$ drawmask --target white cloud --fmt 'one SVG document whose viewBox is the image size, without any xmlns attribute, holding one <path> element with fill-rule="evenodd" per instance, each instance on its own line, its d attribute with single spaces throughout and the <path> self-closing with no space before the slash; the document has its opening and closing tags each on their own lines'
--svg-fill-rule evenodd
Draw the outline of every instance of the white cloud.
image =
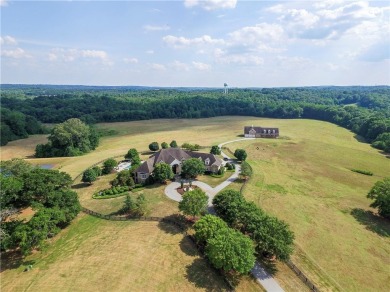
<svg viewBox="0 0 390 292">
<path fill-rule="evenodd" d="M 185 7 L 190 8 L 197 6 L 198 6 L 208 11 L 220 9 L 232 9 L 236 8 L 237 0 L 185 0 L 184 3 Z"/>
<path fill-rule="evenodd" d="M 1 52 L 1 56 L 11 58 L 18 59 L 25 58 L 29 58 L 31 57 L 27 52 L 20 48 L 15 48 L 17 49 L 9 50 L 2 50 Z"/>
<path fill-rule="evenodd" d="M 1 45 L 17 45 L 18 43 L 15 38 L 12 37 L 7 35 L 8 36 L 0 37 L 0 41 Z"/>
<path fill-rule="evenodd" d="M 72 62 L 79 59 L 96 59 L 100 60 L 103 64 L 108 65 L 112 65 L 113 63 L 109 60 L 108 55 L 105 51 L 97 50 L 88 50 L 70 49 L 56 48 L 51 50 L 48 56 L 49 61 L 57 61 Z"/>
<path fill-rule="evenodd" d="M 206 71 L 211 69 L 211 66 L 208 64 L 200 62 L 197 62 L 193 61 L 192 64 L 193 65 L 195 69 L 203 71 Z"/>
<path fill-rule="evenodd" d="M 123 61 L 128 64 L 136 64 L 138 63 L 138 59 L 136 58 L 124 58 Z"/>
<path fill-rule="evenodd" d="M 190 66 L 188 64 L 180 62 L 180 61 L 175 60 L 174 62 L 170 64 L 170 68 L 171 67 L 176 70 L 181 71 L 188 71 L 190 70 Z"/>
<path fill-rule="evenodd" d="M 148 50 L 144 52 L 147 54 L 154 54 L 154 50 Z"/>
<path fill-rule="evenodd" d="M 170 29 L 171 28 L 167 25 L 161 26 L 145 25 L 143 28 L 145 29 L 143 30 L 150 31 L 166 31 Z"/>
<path fill-rule="evenodd" d="M 276 24 L 261 23 L 254 26 L 250 26 L 244 27 L 229 34 L 232 41 L 236 43 L 240 43 L 244 45 L 247 45 L 259 43 L 259 41 L 270 40 L 278 40 L 282 38 L 284 31 L 280 25 Z"/>
<path fill-rule="evenodd" d="M 163 36 L 163 41 L 167 44 L 175 48 L 181 48 L 194 45 L 210 45 L 219 44 L 223 44 L 226 42 L 222 39 L 214 39 L 210 36 L 208 35 L 204 35 L 200 37 L 194 38 L 190 38 L 171 36 L 173 35 L 168 35 L 164 37 Z"/>
<path fill-rule="evenodd" d="M 218 48 L 214 50 L 214 56 L 217 63 L 227 64 L 231 64 L 250 65 L 248 66 L 257 65 L 261 65 L 264 63 L 264 59 L 257 55 L 252 53 L 229 53 L 219 48 Z"/>
<path fill-rule="evenodd" d="M 164 65 L 156 63 L 150 63 L 152 64 L 148 64 L 151 69 L 159 71 L 165 71 L 166 69 L 166 67 Z"/>
<path fill-rule="evenodd" d="M 300 23 L 299 24 L 305 27 L 310 27 L 319 21 L 319 16 L 315 15 L 316 14 L 311 13 L 304 9 L 288 9 L 285 14 L 280 17 L 279 19 L 284 21 Z"/>
</svg>

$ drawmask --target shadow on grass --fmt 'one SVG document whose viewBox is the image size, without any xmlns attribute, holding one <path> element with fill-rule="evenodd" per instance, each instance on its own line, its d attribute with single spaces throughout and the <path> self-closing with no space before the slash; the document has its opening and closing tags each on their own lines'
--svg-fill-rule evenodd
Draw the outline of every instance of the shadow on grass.
<svg viewBox="0 0 390 292">
<path fill-rule="evenodd" d="M 73 185 L 70 187 L 73 189 L 79 189 L 91 186 L 91 184 L 87 183 L 81 183 Z"/>
<path fill-rule="evenodd" d="M 179 214 L 173 214 L 164 217 L 163 220 L 159 221 L 158 226 L 161 230 L 167 233 L 175 235 L 186 231 L 190 226 L 185 217 Z"/>
<path fill-rule="evenodd" d="M 271 260 L 261 256 L 259 256 L 258 255 L 257 260 L 265 269 L 270 275 L 274 276 L 278 271 L 276 266 L 276 262 L 273 260 Z"/>
<path fill-rule="evenodd" d="M 370 211 L 358 208 L 356 208 L 351 211 L 351 215 L 361 224 L 366 226 L 367 229 L 378 234 L 379 235 L 385 237 L 390 237 L 390 226 L 388 220 L 377 215 Z"/>
<path fill-rule="evenodd" d="M 363 137 L 357 134 L 356 133 L 353 137 L 359 142 L 363 143 L 367 143 L 367 140 Z"/>
<path fill-rule="evenodd" d="M 210 272 L 208 271 L 211 270 L 207 267 L 207 263 L 202 259 L 198 258 L 193 261 L 190 265 L 186 266 L 186 277 L 188 281 L 192 283 L 198 288 L 204 289 L 207 291 L 223 291 L 227 290 L 227 286 L 224 290 L 221 286 L 221 283 L 223 283 L 223 278 L 214 271 Z M 220 277 L 220 281 L 216 280 Z"/>
<path fill-rule="evenodd" d="M 180 242 L 180 248 L 186 255 L 191 256 L 198 256 L 199 254 L 195 246 L 195 244 L 188 236 L 184 236 Z"/>
<path fill-rule="evenodd" d="M 239 137 L 241 138 L 246 136 L 243 135 L 245 134 L 240 134 L 236 136 Z"/>
<path fill-rule="evenodd" d="M 2 252 L 1 255 L 1 259 L 0 272 L 2 272 L 6 270 L 16 269 L 23 265 L 23 266 L 27 266 L 35 264 L 35 261 L 24 261 L 24 258 L 20 251 L 10 251 L 6 252 Z"/>
</svg>

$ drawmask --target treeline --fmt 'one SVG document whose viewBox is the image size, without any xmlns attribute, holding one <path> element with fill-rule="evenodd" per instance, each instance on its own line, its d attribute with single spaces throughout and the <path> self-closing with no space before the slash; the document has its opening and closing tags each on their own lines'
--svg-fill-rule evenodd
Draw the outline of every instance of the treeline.
<svg viewBox="0 0 390 292">
<path fill-rule="evenodd" d="M 89 93 L 81 92 L 77 94 L 65 92 L 52 96 L 39 96 L 35 98 L 22 99 L 6 97 L 2 98 L 2 106 L 14 110 L 19 109 L 24 113 L 32 116 L 42 122 L 49 123 L 58 123 L 70 118 L 79 118 L 87 123 L 127 121 L 163 118 L 204 118 L 217 116 L 230 115 L 250 116 L 276 118 L 307 118 L 328 121 L 349 129 L 371 142 L 376 141 L 375 145 L 382 149 L 390 144 L 386 135 L 380 137 L 380 141 L 376 140 L 379 135 L 390 132 L 390 88 L 383 86 L 377 87 L 318 87 L 298 88 L 234 89 L 225 97 L 220 90 L 193 90 L 189 91 L 176 89 L 148 90 L 104 91 L 104 94 L 97 91 Z"/>
<path fill-rule="evenodd" d="M 18 111 L 13 111 L 2 107 L 1 111 L 0 126 L 1 136 L 0 141 L 0 145 L 6 145 L 8 142 L 19 139 L 26 138 L 31 134 L 41 134 L 45 132 L 45 130 L 40 122 L 35 118 L 29 115 L 26 115 Z"/>
</svg>

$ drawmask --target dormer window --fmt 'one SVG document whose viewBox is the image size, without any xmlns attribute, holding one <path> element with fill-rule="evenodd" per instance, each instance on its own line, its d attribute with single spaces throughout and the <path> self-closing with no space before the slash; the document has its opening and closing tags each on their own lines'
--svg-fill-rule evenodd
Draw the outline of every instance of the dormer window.
<svg viewBox="0 0 390 292">
<path fill-rule="evenodd" d="M 209 165 L 210 161 L 210 159 L 208 157 L 205 161 L 205 165 Z"/>
</svg>

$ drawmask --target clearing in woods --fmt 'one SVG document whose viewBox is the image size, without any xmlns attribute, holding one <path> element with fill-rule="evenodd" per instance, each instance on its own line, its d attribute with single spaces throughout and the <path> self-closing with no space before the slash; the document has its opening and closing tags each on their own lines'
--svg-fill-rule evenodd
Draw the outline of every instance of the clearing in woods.
<svg viewBox="0 0 390 292">
<path fill-rule="evenodd" d="M 390 286 L 390 280 L 388 276 L 390 236 L 389 222 L 377 217 L 373 209 L 369 208 L 370 201 L 365 197 L 372 185 L 390 172 L 390 160 L 369 145 L 358 141 L 350 131 L 329 123 L 311 120 L 289 120 L 242 117 L 220 117 L 207 119 L 187 120 L 155 120 L 97 125 L 100 129 L 115 130 L 115 135 L 102 138 L 101 145 L 96 151 L 80 157 L 41 159 L 27 159 L 36 164 L 52 164 L 74 177 L 94 163 L 106 158 L 125 154 L 130 147 L 142 151 L 148 149 L 148 144 L 154 141 L 170 143 L 174 139 L 180 145 L 185 142 L 209 146 L 236 139 L 241 136 L 245 125 L 280 127 L 281 139 L 273 140 L 258 139 L 228 145 L 230 149 L 243 148 L 248 151 L 248 159 L 255 173 L 244 192 L 245 196 L 272 214 L 289 223 L 296 236 L 297 247 L 293 257 L 294 262 L 323 290 L 369 290 L 374 291 L 387 290 Z M 81 202 L 92 209 L 108 214 L 115 211 L 123 203 L 123 198 L 107 200 L 90 200 L 94 189 L 109 183 L 103 178 L 95 186 L 77 189 Z M 163 197 L 163 187 L 152 187 L 142 191 L 152 202 L 149 215 L 162 216 L 176 211 L 176 204 Z M 1 148 L 3 159 L 33 155 L 34 146 L 30 139 L 44 143 L 44 136 L 35 136 L 31 138 L 12 142 Z M 278 263 L 278 271 L 275 276 L 285 290 L 294 291 L 303 289 L 286 267 Z M 130 241 L 148 241 L 148 237 L 127 231 Z M 351 168 L 369 170 L 375 174 L 371 177 L 352 172 Z M 76 238 L 83 237 L 87 245 L 93 245 L 93 237 L 84 236 L 82 231 Z M 105 251 L 107 256 L 91 251 L 90 256 L 99 261 L 99 257 L 109 257 L 110 252 Z M 12 270 L 2 273 L 2 282 L 8 278 L 16 277 Z M 152 252 L 151 246 L 144 244 L 139 247 L 144 254 Z M 68 274 L 67 281 L 82 281 L 76 279 L 80 271 L 76 269 L 72 277 Z M 108 276 L 100 276 L 108 281 L 111 265 L 104 265 Z M 106 240 L 113 246 L 117 246 L 115 236 Z M 114 223 L 109 224 L 127 224 L 132 227 L 142 223 Z M 236 183 L 231 186 L 237 190 L 240 185 Z M 60 253 L 53 244 L 53 253 Z M 92 273 L 94 267 L 87 265 L 92 269 L 83 273 Z M 96 246 L 94 250 L 105 253 Z M 134 265 L 129 258 L 127 265 Z M 61 265 L 53 259 L 53 265 Z M 28 278 L 30 272 L 22 275 Z M 155 237 L 152 243 L 157 244 Z"/>
</svg>

